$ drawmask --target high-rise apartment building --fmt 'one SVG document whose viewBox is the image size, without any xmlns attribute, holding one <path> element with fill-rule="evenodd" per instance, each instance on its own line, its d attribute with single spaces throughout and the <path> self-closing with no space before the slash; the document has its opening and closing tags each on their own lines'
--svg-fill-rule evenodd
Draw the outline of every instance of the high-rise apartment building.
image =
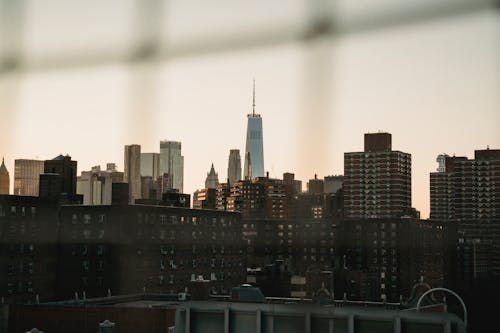
<svg viewBox="0 0 500 333">
<path fill-rule="evenodd" d="M 344 154 L 344 216 L 354 218 L 381 218 L 400 217 L 408 214 L 411 210 L 411 154 L 392 150 L 391 139 L 391 133 L 364 134 L 365 152 L 349 152 Z"/>
<path fill-rule="evenodd" d="M 141 173 L 140 169 L 141 151 L 141 146 L 136 144 L 132 145 L 125 145 L 124 162 L 124 181 L 129 184 L 129 199 L 130 203 L 134 203 L 136 199 L 141 199 Z"/>
<path fill-rule="evenodd" d="M 205 188 L 208 189 L 216 189 L 218 184 L 219 184 L 218 175 L 215 171 L 214 166 L 212 163 L 210 171 L 207 175 L 205 182 Z"/>
<path fill-rule="evenodd" d="M 430 219 L 437 219 L 488 222 L 500 222 L 500 149 L 487 149 L 485 150 L 476 150 L 474 159 L 443 155 L 438 156 L 439 167 L 437 171 L 430 174 Z"/>
<path fill-rule="evenodd" d="M 254 81 L 253 96 L 253 108 L 252 113 L 247 115 L 248 121 L 247 128 L 246 143 L 245 154 L 244 177 L 246 179 L 253 179 L 259 177 L 264 177 L 264 165 L 263 142 L 263 136 L 262 119 L 260 115 L 255 113 L 255 83 Z"/>
<path fill-rule="evenodd" d="M 239 149 L 231 149 L 230 152 L 228 163 L 227 179 L 228 179 L 230 184 L 232 184 L 242 179 L 241 174 L 242 173 L 241 162 L 240 152 Z"/>
<path fill-rule="evenodd" d="M 2 163 L 0 167 L 0 194 L 9 194 L 10 190 L 10 178 L 9 173 L 5 165 L 4 160 L 2 157 Z"/>
<path fill-rule="evenodd" d="M 40 160 L 16 159 L 15 161 L 14 180 L 14 194 L 24 196 L 39 196 L 39 181 L 40 175 L 44 173 L 44 161 Z"/>
<path fill-rule="evenodd" d="M 177 190 L 181 193 L 183 193 L 183 182 L 184 162 L 184 158 L 181 154 L 181 142 L 171 141 L 160 141 L 160 176 L 168 178 L 163 183 L 167 184 L 167 187 L 163 190 Z"/>
<path fill-rule="evenodd" d="M 160 175 L 160 154 L 158 153 L 141 153 L 141 176 L 146 177 L 150 177 L 155 181 L 157 180 Z"/>
</svg>

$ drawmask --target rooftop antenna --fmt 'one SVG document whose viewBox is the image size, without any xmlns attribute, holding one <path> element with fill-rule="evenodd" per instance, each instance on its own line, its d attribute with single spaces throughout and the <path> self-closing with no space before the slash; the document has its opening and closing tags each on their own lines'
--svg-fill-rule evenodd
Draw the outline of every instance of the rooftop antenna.
<svg viewBox="0 0 500 333">
<path fill-rule="evenodd" d="M 253 79 L 253 105 L 252 103 L 253 111 L 253 116 L 255 116 L 255 79 Z"/>
</svg>

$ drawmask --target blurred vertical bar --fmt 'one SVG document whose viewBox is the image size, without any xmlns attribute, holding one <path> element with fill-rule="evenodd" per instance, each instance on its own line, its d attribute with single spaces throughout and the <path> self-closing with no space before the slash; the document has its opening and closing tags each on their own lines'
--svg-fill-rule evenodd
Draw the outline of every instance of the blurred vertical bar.
<svg viewBox="0 0 500 333">
<path fill-rule="evenodd" d="M 11 147 L 15 118 L 17 107 L 19 88 L 19 75 L 17 71 L 21 65 L 23 52 L 23 40 L 25 9 L 25 0 L 0 0 L 0 120 L 0 130 L 2 137 L 0 149 L 0 153 L 5 154 L 11 152 Z"/>
<path fill-rule="evenodd" d="M 301 103 L 302 111 L 298 140 L 300 149 L 298 150 L 296 159 L 302 172 L 327 172 L 323 168 L 331 166 L 330 159 L 332 155 L 330 140 L 331 123 L 333 119 L 332 115 L 331 96 L 334 92 L 332 73 L 334 64 L 332 38 L 334 30 L 333 23 L 333 0 L 308 0 L 309 22 L 303 37 L 303 45 L 304 55 L 302 87 L 303 94 Z M 315 166 L 310 165 L 314 162 Z"/>
<path fill-rule="evenodd" d="M 154 134 L 157 124 L 156 120 L 157 116 L 158 86 L 160 64 L 159 59 L 161 48 L 161 42 L 162 22 L 164 15 L 164 7 L 167 0 L 136 0 L 136 19 L 133 34 L 132 47 L 130 59 L 130 83 L 129 87 L 130 95 L 130 107 L 128 121 L 128 128 L 127 139 L 145 142 L 150 142 L 155 138 Z"/>
</svg>

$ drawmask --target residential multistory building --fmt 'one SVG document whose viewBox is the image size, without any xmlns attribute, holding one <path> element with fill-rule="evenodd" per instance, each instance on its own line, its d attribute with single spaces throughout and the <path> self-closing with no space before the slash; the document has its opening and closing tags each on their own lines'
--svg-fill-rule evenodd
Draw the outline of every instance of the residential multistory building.
<svg viewBox="0 0 500 333">
<path fill-rule="evenodd" d="M 40 160 L 20 159 L 15 159 L 14 176 L 14 195 L 31 196 L 39 196 L 39 183 L 40 175 L 44 173 L 44 161 Z"/>
<path fill-rule="evenodd" d="M 364 136 L 365 146 L 364 152 L 349 152 L 344 154 L 344 177 L 343 182 L 344 194 L 344 216 L 354 218 L 383 218 L 398 217 L 413 214 L 411 206 L 411 154 L 392 150 L 392 139 L 390 133 L 369 133 Z"/>
<path fill-rule="evenodd" d="M 495 222 L 500 223 L 500 149 L 486 149 L 484 150 L 476 150 L 474 159 L 469 159 L 465 157 L 459 157 L 444 155 L 439 155 L 437 159 L 439 166 L 437 172 L 430 173 L 430 219 L 458 220 L 466 222 L 477 221 L 482 223 L 487 222 Z"/>
</svg>

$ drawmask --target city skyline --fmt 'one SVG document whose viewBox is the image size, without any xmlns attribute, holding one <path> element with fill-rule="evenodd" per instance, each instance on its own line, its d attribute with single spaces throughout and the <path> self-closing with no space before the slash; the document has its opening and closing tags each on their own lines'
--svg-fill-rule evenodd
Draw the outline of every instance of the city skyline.
<svg viewBox="0 0 500 333">
<path fill-rule="evenodd" d="M 436 157 L 444 153 L 471 157 L 476 149 L 499 146 L 500 138 L 500 48 L 497 42 L 499 29 L 498 14 L 479 12 L 466 18 L 455 17 L 434 22 L 430 25 L 414 25 L 359 35 L 312 47 L 291 43 L 267 49 L 244 50 L 182 58 L 158 63 L 154 70 L 137 68 L 137 72 L 122 64 L 52 72 L 37 72 L 17 80 L 15 76 L 4 76 L 0 82 L 0 109 L 3 129 L 0 133 L 0 155 L 5 156 L 7 169 L 13 174 L 15 158 L 46 159 L 67 152 L 79 161 L 79 170 L 90 170 L 92 166 L 112 161 L 122 170 L 123 144 L 140 143 L 144 151 L 157 151 L 158 141 L 167 138 L 182 142 L 185 159 L 185 177 L 184 192 L 191 193 L 203 185 L 207 167 L 214 162 L 222 179 L 229 149 L 238 148 L 244 160 L 245 115 L 251 112 L 251 78 L 255 77 L 259 84 L 259 112 L 264 118 L 265 145 L 264 158 L 271 177 L 277 177 L 288 171 L 305 182 L 316 175 L 343 174 L 343 152 L 362 150 L 362 133 L 382 130 L 392 133 L 396 143 L 393 149 L 412 153 L 412 204 L 427 218 L 429 210 L 429 173 L 437 168 Z M 135 76 L 157 84 L 146 93 L 129 82 Z M 311 63 L 317 64 L 322 73 L 312 72 L 306 66 Z M 64 126 L 55 126 L 54 118 L 64 120 Z"/>
</svg>

